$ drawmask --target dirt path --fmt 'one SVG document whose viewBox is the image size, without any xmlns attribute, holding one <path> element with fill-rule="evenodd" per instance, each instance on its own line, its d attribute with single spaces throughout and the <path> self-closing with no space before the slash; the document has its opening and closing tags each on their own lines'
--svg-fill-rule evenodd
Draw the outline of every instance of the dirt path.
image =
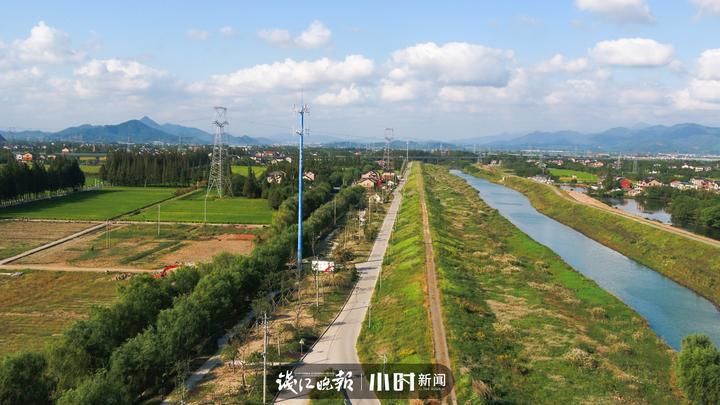
<svg viewBox="0 0 720 405">
<path fill-rule="evenodd" d="M 100 272 L 104 273 L 109 272 L 134 273 L 154 273 L 158 270 L 131 268 L 97 267 L 78 267 L 74 266 L 52 265 L 35 264 L 13 265 L 9 264 L 7 265 L 0 265 L 0 270 L 10 270 L 14 271 L 29 270 L 58 271 L 91 272 Z"/>
<path fill-rule="evenodd" d="M 631 214 L 609 206 L 594 198 L 579 192 L 571 191 L 564 192 L 554 186 L 547 185 L 559 196 L 574 203 L 578 203 L 608 212 L 662 230 L 716 247 L 720 248 L 720 241 L 690 232 L 680 228 L 667 224 L 656 222 L 643 217 Z"/>
<path fill-rule="evenodd" d="M 429 309 L 432 326 L 432 331 L 435 356 L 435 363 L 444 365 L 452 370 L 451 362 L 448 349 L 442 314 L 442 310 L 440 294 L 438 287 L 437 277 L 429 221 L 422 171 L 422 166 L 420 166 L 421 172 L 417 180 L 422 213 L 423 229 L 423 237 L 425 245 L 425 256 L 429 303 Z M 457 404 L 457 400 L 454 387 L 449 394 L 451 404 Z"/>
</svg>

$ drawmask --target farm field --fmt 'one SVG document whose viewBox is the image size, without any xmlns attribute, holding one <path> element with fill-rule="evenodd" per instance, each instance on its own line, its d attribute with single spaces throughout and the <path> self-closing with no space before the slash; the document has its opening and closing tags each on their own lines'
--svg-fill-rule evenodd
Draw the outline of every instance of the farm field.
<svg viewBox="0 0 720 405">
<path fill-rule="evenodd" d="M 226 197 L 221 199 L 211 195 L 207 201 L 207 223 L 262 224 L 269 224 L 272 219 L 273 212 L 266 199 L 250 199 L 242 197 Z M 201 191 L 187 196 L 160 204 L 160 221 L 179 222 L 204 222 L 204 207 L 205 193 Z M 127 215 L 123 219 L 138 221 L 158 221 L 157 207 L 152 207 L 133 215 Z"/>
<path fill-rule="evenodd" d="M 570 182 L 575 175 L 577 182 L 590 183 L 597 183 L 597 176 L 592 173 L 567 169 L 549 168 L 550 175 L 559 177 L 561 182 Z"/>
<path fill-rule="evenodd" d="M 0 258 L 7 258 L 80 231 L 89 227 L 93 224 L 78 222 L 64 222 L 58 223 L 36 222 L 14 221 L 0 221 L 0 251 Z"/>
<path fill-rule="evenodd" d="M 110 187 L 105 189 L 88 191 L 71 194 L 67 196 L 50 200 L 43 200 L 17 206 L 0 209 L 0 218 L 23 219 L 56 219 L 79 220 L 107 220 L 168 198 L 172 197 L 175 190 L 171 188 L 131 187 Z"/>
<path fill-rule="evenodd" d="M 253 250 L 255 234 L 258 230 L 239 227 L 228 227 L 193 225 L 162 225 L 158 237 L 156 224 L 121 224 L 112 226 L 109 235 L 104 232 L 96 232 L 21 259 L 14 263 L 28 266 L 41 265 L 73 266 L 87 268 L 122 268 L 159 269 L 166 265 L 182 263 L 210 262 L 215 255 L 224 252 L 242 255 L 248 254 Z"/>
<path fill-rule="evenodd" d="M 83 172 L 85 176 L 85 186 L 93 186 L 96 180 L 100 182 L 99 173 L 100 165 L 80 165 L 80 167 Z"/>
<path fill-rule="evenodd" d="M 116 298 L 116 288 L 125 282 L 112 280 L 114 274 L 94 273 L 39 271 L 25 271 L 21 277 L 0 276 L 0 351 L 0 357 L 21 350 L 41 350 L 75 320 L 85 317 L 92 305 L 108 305 Z"/>
<path fill-rule="evenodd" d="M 233 165 L 231 168 L 231 172 L 234 174 L 238 174 L 244 176 L 248 176 L 248 166 L 244 165 Z M 253 171 L 256 177 L 260 177 L 266 170 L 266 166 L 253 166 Z"/>
</svg>

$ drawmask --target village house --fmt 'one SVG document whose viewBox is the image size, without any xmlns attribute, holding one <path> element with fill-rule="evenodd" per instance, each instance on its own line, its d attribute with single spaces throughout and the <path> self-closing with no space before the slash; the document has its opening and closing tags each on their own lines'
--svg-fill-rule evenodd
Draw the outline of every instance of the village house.
<svg viewBox="0 0 720 405">
<path fill-rule="evenodd" d="M 368 179 L 374 182 L 375 184 L 381 178 L 378 172 L 374 170 L 371 170 L 361 175 L 361 180 Z"/>
<path fill-rule="evenodd" d="M 356 185 L 358 185 L 364 188 L 369 189 L 373 189 L 375 186 L 376 182 L 368 178 L 364 178 L 357 182 Z"/>
<path fill-rule="evenodd" d="M 266 181 L 271 184 L 280 184 L 283 180 L 286 175 L 287 174 L 283 171 L 272 171 L 274 172 L 267 173 L 266 176 Z"/>
<path fill-rule="evenodd" d="M 306 171 L 303 176 L 303 179 L 307 181 L 315 181 L 316 177 L 316 175 L 314 172 L 310 171 Z"/>
</svg>

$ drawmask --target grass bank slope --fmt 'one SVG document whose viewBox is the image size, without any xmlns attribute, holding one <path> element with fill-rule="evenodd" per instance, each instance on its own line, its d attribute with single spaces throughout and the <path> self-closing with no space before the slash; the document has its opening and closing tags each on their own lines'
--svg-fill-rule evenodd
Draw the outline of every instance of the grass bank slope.
<svg viewBox="0 0 720 405">
<path fill-rule="evenodd" d="M 394 232 L 385 257 L 380 280 L 378 282 L 372 302 L 371 327 L 363 329 L 357 344 L 358 355 L 363 363 L 382 363 L 382 355 L 387 356 L 388 363 L 402 363 L 411 364 L 432 362 L 433 354 L 430 322 L 427 315 L 425 265 L 425 251 L 423 239 L 421 213 L 417 185 L 417 178 L 420 174 L 420 164 L 415 164 L 403 190 L 404 193 Z"/>
<path fill-rule="evenodd" d="M 534 241 L 480 199 L 476 191 L 460 178 L 452 175 L 444 168 L 426 165 L 424 170 L 431 226 L 443 300 L 443 310 L 457 385 L 456 389 L 459 403 L 675 403 L 679 401 L 671 387 L 671 367 L 673 352 L 654 334 L 645 321 L 619 300 L 570 267 L 549 249 Z"/>
</svg>

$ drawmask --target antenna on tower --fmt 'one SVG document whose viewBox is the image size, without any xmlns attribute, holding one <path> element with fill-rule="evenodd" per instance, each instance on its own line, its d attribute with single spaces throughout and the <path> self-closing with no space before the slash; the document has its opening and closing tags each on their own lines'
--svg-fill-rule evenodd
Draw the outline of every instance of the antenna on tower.
<svg viewBox="0 0 720 405">
<path fill-rule="evenodd" d="M 393 171 L 391 152 L 390 150 L 391 146 L 391 142 L 394 136 L 394 128 L 385 128 L 384 135 L 386 142 L 383 160 L 383 170 L 385 171 L 389 170 Z"/>
<path fill-rule="evenodd" d="M 223 164 L 224 146 L 224 128 L 229 124 L 226 118 L 227 108 L 220 106 L 214 107 L 215 113 L 215 119 L 212 123 L 215 128 L 213 149 L 210 166 L 210 170 L 206 198 L 210 193 L 214 187 L 217 191 L 218 195 L 221 199 L 224 193 L 230 190 L 230 179 L 225 173 Z"/>
</svg>

